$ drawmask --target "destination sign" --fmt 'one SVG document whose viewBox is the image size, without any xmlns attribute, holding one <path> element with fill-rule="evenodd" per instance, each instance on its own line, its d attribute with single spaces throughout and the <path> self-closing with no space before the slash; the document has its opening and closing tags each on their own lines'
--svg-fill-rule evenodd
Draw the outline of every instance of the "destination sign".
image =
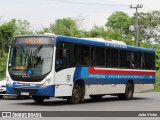
<svg viewBox="0 0 160 120">
<path fill-rule="evenodd" d="M 16 37 L 18 38 L 14 38 L 12 42 L 14 44 L 53 44 L 53 38 L 47 37 Z"/>
</svg>

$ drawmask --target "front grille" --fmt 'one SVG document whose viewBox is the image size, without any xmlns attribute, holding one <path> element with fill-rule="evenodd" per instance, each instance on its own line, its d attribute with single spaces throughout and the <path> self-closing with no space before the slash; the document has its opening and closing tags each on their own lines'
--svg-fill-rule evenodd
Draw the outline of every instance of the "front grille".
<svg viewBox="0 0 160 120">
<path fill-rule="evenodd" d="M 31 89 L 33 90 L 29 89 L 30 90 L 26 89 L 25 90 L 23 89 L 17 88 L 19 89 L 15 88 L 14 87 L 14 91 L 17 95 L 21 95 L 21 92 L 29 92 L 29 95 L 35 95 L 37 93 L 37 89 Z"/>
<path fill-rule="evenodd" d="M 40 77 L 41 76 L 37 77 L 35 76 L 29 77 L 25 77 L 19 76 L 11 75 L 11 79 L 15 81 L 19 81 L 30 82 L 38 82 L 42 81 L 45 77 L 46 76 L 42 76 Z"/>
</svg>

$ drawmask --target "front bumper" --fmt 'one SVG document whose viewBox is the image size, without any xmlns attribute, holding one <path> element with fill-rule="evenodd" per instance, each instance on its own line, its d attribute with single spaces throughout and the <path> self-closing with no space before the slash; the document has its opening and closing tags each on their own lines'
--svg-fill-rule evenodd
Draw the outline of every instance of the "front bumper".
<svg viewBox="0 0 160 120">
<path fill-rule="evenodd" d="M 0 96 L 2 94 L 6 94 L 6 87 L 0 87 Z"/>
<path fill-rule="evenodd" d="M 25 92 L 29 93 L 28 94 L 28 95 L 35 96 L 42 96 L 51 97 L 55 95 L 55 86 L 53 85 L 48 86 L 44 87 L 22 87 L 24 86 L 19 87 L 15 87 L 10 85 L 6 85 L 6 93 L 8 94 L 12 94 L 23 95 L 20 93 Z"/>
</svg>

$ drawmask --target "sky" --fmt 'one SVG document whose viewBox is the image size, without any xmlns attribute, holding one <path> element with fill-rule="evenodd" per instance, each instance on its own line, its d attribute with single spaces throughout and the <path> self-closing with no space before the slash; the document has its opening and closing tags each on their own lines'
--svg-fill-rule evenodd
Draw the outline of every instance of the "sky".
<svg viewBox="0 0 160 120">
<path fill-rule="evenodd" d="M 130 16 L 132 16 L 135 11 L 135 9 L 130 9 L 130 5 L 136 6 L 138 4 L 142 4 L 143 8 L 137 10 L 140 12 L 147 12 L 155 10 L 160 10 L 160 0 L 0 0 L 0 23 L 1 25 L 4 21 L 8 21 L 14 18 L 19 19 L 26 20 L 31 23 L 31 28 L 37 30 L 46 27 L 55 22 L 55 20 L 64 18 L 68 17 L 76 19 L 78 18 L 82 18 L 85 20 L 79 25 L 81 25 L 80 29 L 90 30 L 93 26 L 94 25 L 100 26 L 104 26 L 107 21 L 107 19 L 113 12 L 118 11 L 122 11 L 126 13 Z"/>
</svg>

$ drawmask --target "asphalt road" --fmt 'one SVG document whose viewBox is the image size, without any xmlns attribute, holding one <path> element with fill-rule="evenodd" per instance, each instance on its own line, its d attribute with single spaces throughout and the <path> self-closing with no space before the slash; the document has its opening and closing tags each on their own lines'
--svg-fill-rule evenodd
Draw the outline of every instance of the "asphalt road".
<svg viewBox="0 0 160 120">
<path fill-rule="evenodd" d="M 134 98 L 135 99 L 126 101 L 127 100 L 118 100 L 117 97 L 111 96 L 104 96 L 102 100 L 96 101 L 87 97 L 84 103 L 72 105 L 73 104 L 68 104 L 66 100 L 54 98 L 48 99 L 50 100 L 45 100 L 44 103 L 35 103 L 32 99 L 28 99 L 18 100 L 15 98 L 0 99 L 0 111 L 160 111 L 160 93 L 153 92 L 151 93 L 134 93 Z"/>
</svg>

